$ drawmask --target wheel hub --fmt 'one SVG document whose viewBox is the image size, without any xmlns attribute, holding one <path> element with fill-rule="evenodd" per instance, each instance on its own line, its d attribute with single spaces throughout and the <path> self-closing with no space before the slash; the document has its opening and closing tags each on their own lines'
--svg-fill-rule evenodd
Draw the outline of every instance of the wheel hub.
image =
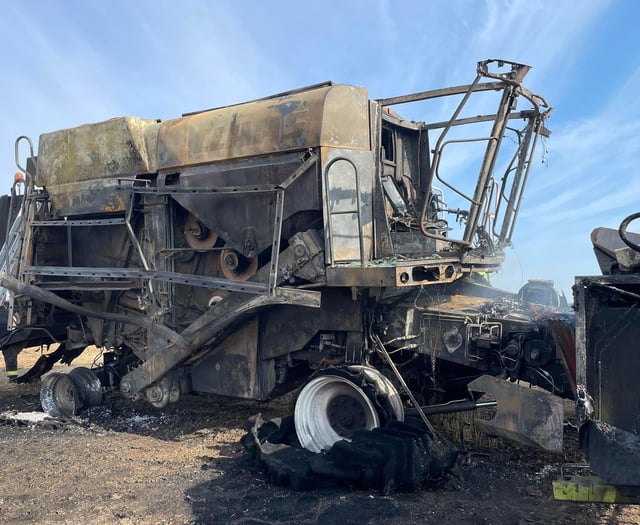
<svg viewBox="0 0 640 525">
<path fill-rule="evenodd" d="M 338 395 L 329 401 L 327 408 L 327 416 L 329 424 L 339 435 L 351 438 L 355 430 L 366 428 L 367 418 L 366 407 L 357 399 L 349 395 Z"/>
</svg>

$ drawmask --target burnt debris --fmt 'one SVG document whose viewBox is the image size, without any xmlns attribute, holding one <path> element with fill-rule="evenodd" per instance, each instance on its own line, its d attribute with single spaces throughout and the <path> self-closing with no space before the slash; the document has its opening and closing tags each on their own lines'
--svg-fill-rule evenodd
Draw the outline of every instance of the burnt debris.
<svg viewBox="0 0 640 525">
<path fill-rule="evenodd" d="M 345 485 L 365 489 L 375 489 L 384 492 L 418 490 L 425 482 L 442 477 L 455 464 L 458 453 L 456 447 L 440 436 L 430 431 L 420 419 L 409 418 L 403 422 L 392 420 L 383 428 L 356 431 L 350 441 L 340 440 L 329 449 L 320 453 L 314 453 L 300 447 L 296 435 L 292 416 L 265 421 L 259 414 L 250 419 L 247 426 L 247 433 L 241 440 L 255 465 L 266 470 L 271 482 L 275 484 L 289 486 L 295 490 L 309 490 L 322 487 Z"/>
</svg>

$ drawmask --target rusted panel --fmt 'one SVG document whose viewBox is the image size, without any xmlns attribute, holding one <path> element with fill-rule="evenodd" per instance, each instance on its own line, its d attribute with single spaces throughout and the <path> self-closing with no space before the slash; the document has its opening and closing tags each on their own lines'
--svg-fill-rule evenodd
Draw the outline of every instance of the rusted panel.
<svg viewBox="0 0 640 525">
<path fill-rule="evenodd" d="M 179 181 L 180 186 L 187 188 L 218 187 L 236 186 L 239 192 L 222 194 L 208 193 L 188 193 L 173 196 L 178 202 L 208 228 L 226 241 L 228 246 L 244 253 L 245 249 L 246 232 L 251 229 L 254 235 L 253 250 L 259 252 L 269 247 L 272 241 L 273 222 L 275 211 L 275 200 L 273 192 L 247 193 L 242 190 L 261 184 L 280 185 L 303 164 L 303 156 L 298 152 L 263 158 L 216 163 L 212 165 L 198 166 L 181 170 Z M 315 212 L 320 213 L 321 206 L 320 185 L 317 168 L 314 164 L 306 171 L 285 191 L 283 217 L 283 221 L 302 212 L 310 213 Z"/>
<path fill-rule="evenodd" d="M 395 268 L 392 266 L 374 266 L 362 268 L 358 265 L 349 266 L 326 267 L 327 284 L 330 286 L 394 286 L 395 280 Z"/>
<path fill-rule="evenodd" d="M 82 214 L 124 212 L 128 202 L 128 194 L 116 189 L 118 182 L 116 178 L 106 178 L 108 179 L 86 181 L 63 184 L 50 185 L 47 189 L 54 206 L 57 218 Z"/>
<path fill-rule="evenodd" d="M 326 268 L 327 282 L 330 286 L 413 286 L 425 284 L 452 282 L 460 276 L 457 264 L 454 264 L 455 260 L 448 261 L 444 259 L 434 259 L 430 261 L 413 261 L 409 264 L 398 265 L 398 261 L 390 260 L 386 262 L 375 262 L 363 267 L 356 263 L 344 264 Z"/>
<path fill-rule="evenodd" d="M 139 174 L 154 171 L 155 151 L 153 133 L 149 133 L 149 128 L 157 130 L 157 122 L 133 117 L 124 117 L 41 135 L 39 144 L 37 185 L 46 187 L 58 216 L 98 213 L 123 212 L 126 208 L 126 195 L 115 190 L 118 183 L 118 176 Z"/>
<path fill-rule="evenodd" d="M 351 86 L 337 85 L 327 90 L 322 117 L 322 127 L 319 144 L 321 146 L 330 146 L 348 149 L 367 150 L 371 149 L 369 130 L 368 93 L 366 89 Z"/>
<path fill-rule="evenodd" d="M 157 126 L 156 121 L 132 117 L 123 117 L 40 135 L 38 156 L 38 175 L 37 184 L 48 188 L 59 185 L 106 178 L 124 174 L 145 173 L 154 170 L 153 161 L 153 151 L 148 151 L 145 135 L 147 128 Z"/>
<path fill-rule="evenodd" d="M 336 85 L 274 99 L 270 99 L 217 109 L 166 122 L 161 125 L 158 136 L 158 168 L 163 169 L 252 156 L 273 152 L 298 150 L 316 146 L 338 146 L 350 149 L 370 149 L 367 93 L 366 89 L 343 85 Z"/>
<path fill-rule="evenodd" d="M 412 286 L 420 284 L 444 283 L 451 282 L 459 278 L 462 274 L 457 264 L 427 264 L 429 265 L 402 266 L 396 267 L 396 286 Z"/>
<path fill-rule="evenodd" d="M 40 137 L 37 184 L 46 187 L 57 211 L 84 213 L 123 211 L 122 199 L 112 191 L 107 195 L 101 189 L 117 186 L 117 176 L 133 175 L 230 159 L 303 149 L 320 145 L 365 150 L 370 148 L 367 90 L 341 84 L 283 97 L 231 106 L 160 123 L 135 117 L 125 117 L 45 134 Z M 77 184 L 86 181 L 88 185 Z"/>
<path fill-rule="evenodd" d="M 322 330 L 334 331 L 357 332 L 363 330 L 362 307 L 360 301 L 353 301 L 350 290 L 338 289 L 330 289 L 322 292 L 321 308 L 317 310 L 303 309 L 290 305 L 279 306 L 261 315 L 261 345 L 263 358 L 270 358 L 296 351 L 304 348 L 315 335 Z"/>
<path fill-rule="evenodd" d="M 576 293 L 576 321 L 581 330 L 576 334 L 578 386 L 584 385 L 594 401 L 594 418 L 640 437 L 640 390 L 636 387 L 640 373 L 640 354 L 637 350 L 640 333 L 640 274 L 589 277 L 577 277 L 574 289 Z"/>
<path fill-rule="evenodd" d="M 531 446 L 538 446 L 547 450 L 558 452 L 562 451 L 563 429 L 563 403 L 561 398 L 542 391 L 518 385 L 505 380 L 484 375 L 469 383 L 468 388 L 470 392 L 483 392 L 493 394 L 497 402 L 497 410 L 495 416 L 490 420 L 476 419 L 475 424 L 486 433 L 503 437 Z"/>
</svg>

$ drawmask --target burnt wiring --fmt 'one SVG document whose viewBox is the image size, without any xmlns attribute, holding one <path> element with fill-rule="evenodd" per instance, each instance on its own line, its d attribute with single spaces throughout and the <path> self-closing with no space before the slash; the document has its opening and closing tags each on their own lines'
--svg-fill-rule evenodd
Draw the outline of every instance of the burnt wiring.
<svg viewBox="0 0 640 525">
<path fill-rule="evenodd" d="M 552 376 L 547 372 L 543 370 L 536 367 L 527 367 L 527 370 L 531 370 L 535 372 L 545 380 L 551 387 L 551 392 L 556 393 L 562 391 L 557 388 L 554 380 Z"/>
</svg>

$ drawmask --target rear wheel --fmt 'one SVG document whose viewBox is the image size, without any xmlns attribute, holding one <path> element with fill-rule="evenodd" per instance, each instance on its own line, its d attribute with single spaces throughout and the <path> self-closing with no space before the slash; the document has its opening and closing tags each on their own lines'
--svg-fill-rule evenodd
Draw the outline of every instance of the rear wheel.
<svg viewBox="0 0 640 525">
<path fill-rule="evenodd" d="M 41 405 L 44 412 L 53 417 L 68 416 L 76 415 L 81 409 L 101 404 L 103 397 L 102 386 L 97 376 L 92 370 L 83 367 L 79 367 L 66 374 L 54 372 L 46 376 L 43 381 L 40 392 Z"/>
<path fill-rule="evenodd" d="M 294 416 L 296 431 L 302 446 L 310 451 L 317 452 L 329 449 L 336 442 L 343 439 L 349 440 L 357 430 L 370 430 L 380 426 L 390 419 L 404 420 L 404 413 L 399 394 L 391 382 L 376 369 L 366 366 L 351 366 L 327 369 L 321 372 L 307 383 L 300 392 L 295 407 Z"/>
<path fill-rule="evenodd" d="M 76 415 L 80 409 L 82 405 L 78 388 L 69 375 L 55 372 L 45 377 L 42 383 L 40 394 L 41 405 L 44 412 L 53 417 L 68 416 Z"/>
</svg>

